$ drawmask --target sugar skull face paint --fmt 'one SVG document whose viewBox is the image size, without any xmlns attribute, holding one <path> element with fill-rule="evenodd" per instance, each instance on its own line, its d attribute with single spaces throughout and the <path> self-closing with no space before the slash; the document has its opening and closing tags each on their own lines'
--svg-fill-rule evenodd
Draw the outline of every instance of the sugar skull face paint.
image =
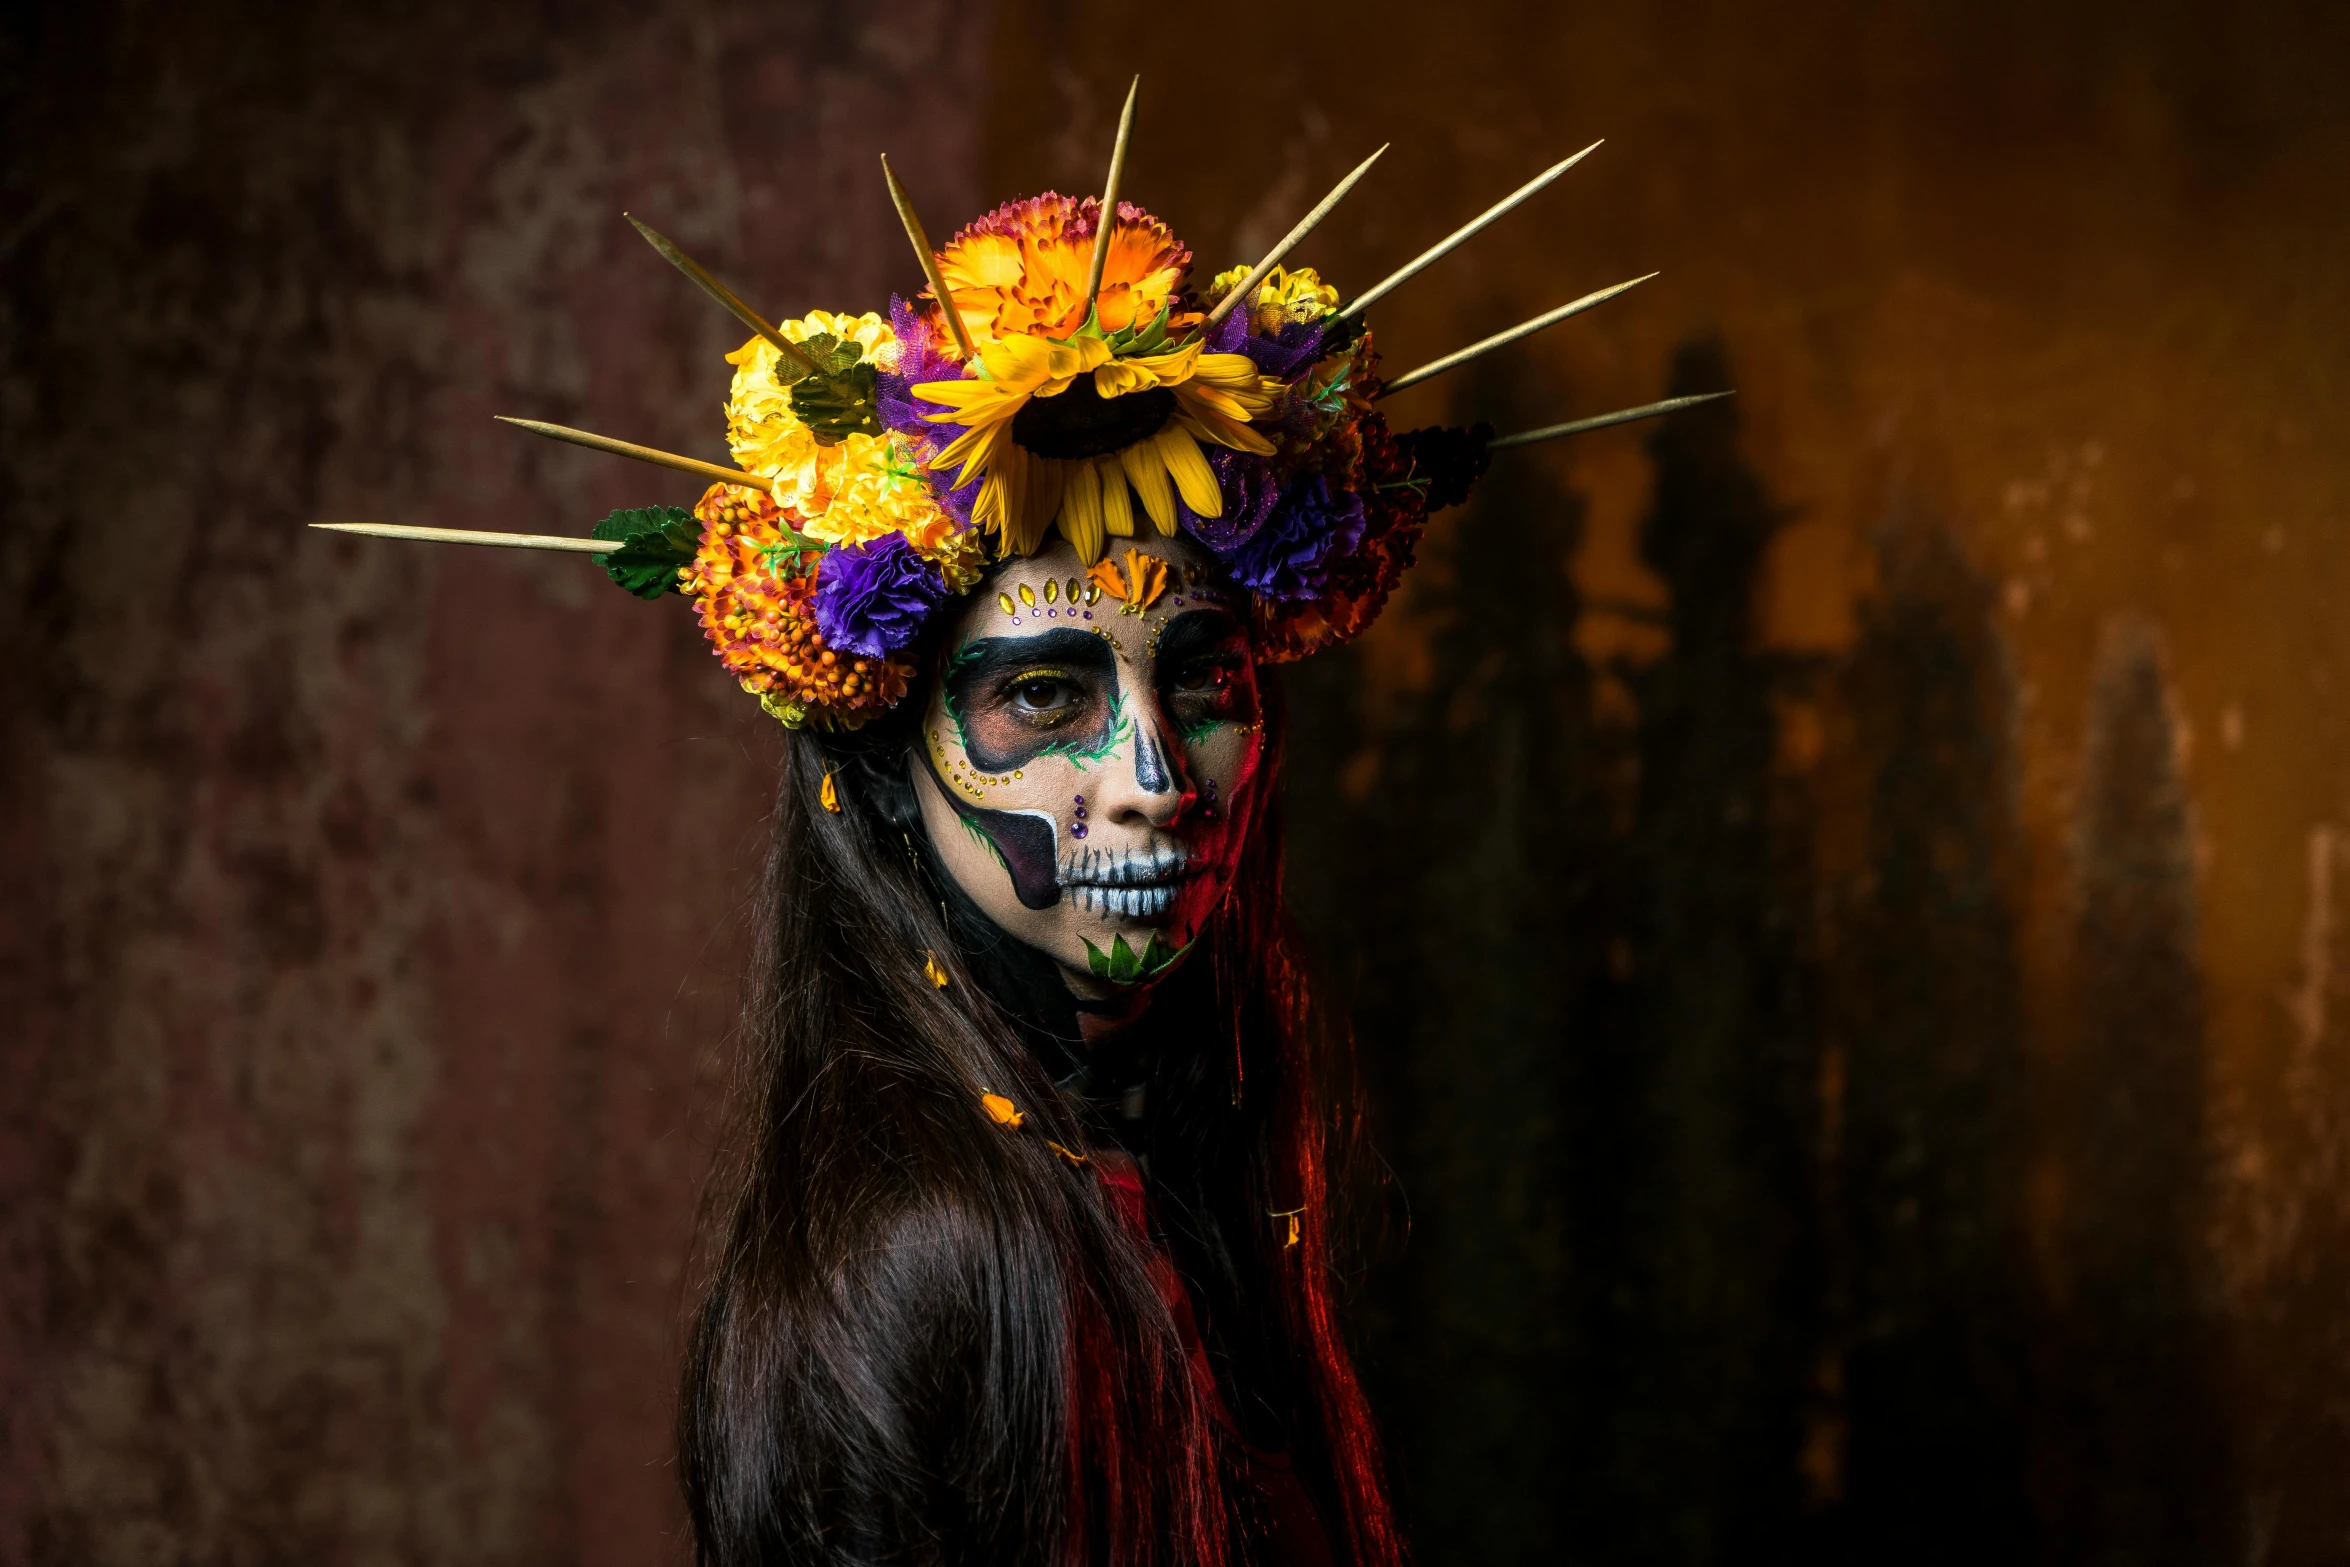
<svg viewBox="0 0 2350 1567">
<path fill-rule="evenodd" d="M 1255 810 L 1263 731 L 1240 594 L 1224 585 L 1213 555 L 1185 539 L 1154 538 L 1087 571 L 1065 543 L 1004 567 L 986 589 L 971 596 L 944 646 L 910 767 L 930 837 L 947 872 L 999 927 L 1056 959 L 1080 994 L 1098 995 L 1150 973 L 1187 947 L 1224 895 Z"/>
</svg>

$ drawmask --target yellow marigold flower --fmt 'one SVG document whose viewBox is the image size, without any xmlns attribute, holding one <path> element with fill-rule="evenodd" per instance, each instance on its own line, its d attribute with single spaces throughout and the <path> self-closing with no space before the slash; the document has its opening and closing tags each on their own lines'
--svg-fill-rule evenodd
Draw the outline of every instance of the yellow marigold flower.
<svg viewBox="0 0 2350 1567">
<path fill-rule="evenodd" d="M 1312 267 L 1286 268 L 1275 266 L 1259 284 L 1253 300 L 1249 302 L 1251 330 L 1260 335 L 1273 335 L 1285 324 L 1315 321 L 1339 307 L 1339 291 L 1322 281 Z M 1251 268 L 1241 265 L 1217 274 L 1209 287 L 1208 298 L 1218 302 L 1244 279 Z"/>
<path fill-rule="evenodd" d="M 837 444 L 819 449 L 816 456 L 791 473 L 778 476 L 777 499 L 804 519 L 801 531 L 826 543 L 864 543 L 893 532 L 904 532 L 920 547 L 916 534 L 935 537 L 940 526 L 952 528 L 952 520 L 939 508 L 919 462 L 894 434 L 875 436 L 853 433 Z"/>
<path fill-rule="evenodd" d="M 968 593 L 979 584 L 989 563 L 989 554 L 982 533 L 976 528 L 960 528 L 942 514 L 935 532 L 906 532 L 910 544 L 939 567 L 950 591 L 957 595 Z"/>
<path fill-rule="evenodd" d="M 726 410 L 730 451 L 745 470 L 769 476 L 793 475 L 793 488 L 805 488 L 806 470 L 821 450 L 813 435 L 790 409 L 790 389 L 775 376 L 780 352 L 762 338 L 754 338 L 725 358 L 736 367 Z M 804 318 L 778 323 L 779 334 L 796 344 L 824 334 L 862 344 L 865 360 L 886 371 L 897 368 L 898 344 L 887 319 L 872 313 L 854 316 L 815 311 Z"/>
<path fill-rule="evenodd" d="M 900 436 L 853 433 L 837 443 L 822 444 L 790 408 L 790 389 L 776 378 L 779 351 L 762 338 L 754 338 L 726 358 L 736 367 L 727 408 L 729 447 L 745 470 L 773 479 L 771 494 L 809 536 L 828 543 L 859 543 L 900 531 L 928 554 L 924 539 L 941 540 L 955 525 L 938 507 L 917 459 Z M 899 346 L 888 321 L 877 315 L 848 316 L 819 311 L 778 326 L 787 341 L 804 342 L 821 335 L 862 344 L 866 360 L 887 371 L 897 365 Z"/>
</svg>

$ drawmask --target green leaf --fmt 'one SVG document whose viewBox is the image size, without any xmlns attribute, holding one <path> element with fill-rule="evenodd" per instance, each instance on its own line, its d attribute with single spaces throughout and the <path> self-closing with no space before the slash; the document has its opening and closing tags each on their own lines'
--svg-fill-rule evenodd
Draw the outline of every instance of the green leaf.
<svg viewBox="0 0 2350 1567">
<path fill-rule="evenodd" d="M 1133 325 L 1106 335 L 1106 339 L 1116 357 L 1132 357 L 1154 354 L 1165 351 L 1168 336 L 1167 327 L 1172 306 L 1170 302 L 1152 321 L 1138 327 Z"/>
<path fill-rule="evenodd" d="M 1087 950 L 1089 967 L 1093 975 L 1116 984 L 1131 985 L 1147 982 L 1171 967 L 1189 951 L 1191 942 L 1180 948 L 1169 948 L 1159 932 L 1153 932 L 1145 950 L 1139 956 L 1121 935 L 1115 936 L 1111 950 L 1106 954 L 1087 938 L 1080 938 Z"/>
<path fill-rule="evenodd" d="M 1116 983 L 1132 984 L 1143 976 L 1139 958 L 1121 934 L 1115 937 L 1111 953 L 1109 978 Z"/>
<path fill-rule="evenodd" d="M 840 340 L 829 334 L 819 334 L 798 345 L 817 366 L 813 371 L 787 356 L 779 356 L 775 371 L 778 382 L 788 388 L 791 411 L 807 425 L 821 445 L 837 444 L 852 433 L 881 434 L 877 408 L 876 373 L 873 366 L 863 361 L 863 346 L 853 340 Z"/>
<path fill-rule="evenodd" d="M 615 583 L 634 595 L 650 600 L 678 590 L 678 572 L 692 561 L 699 547 L 701 524 L 690 512 L 667 506 L 619 510 L 610 514 L 590 531 L 593 538 L 617 542 L 618 549 L 595 557 Z"/>
</svg>

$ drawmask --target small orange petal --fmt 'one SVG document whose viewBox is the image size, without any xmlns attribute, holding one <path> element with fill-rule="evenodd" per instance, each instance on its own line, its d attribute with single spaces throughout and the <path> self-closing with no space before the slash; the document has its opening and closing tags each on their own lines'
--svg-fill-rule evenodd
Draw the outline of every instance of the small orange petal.
<svg viewBox="0 0 2350 1567">
<path fill-rule="evenodd" d="M 833 773 L 827 771 L 823 778 L 820 793 L 820 801 L 826 811 L 836 814 L 842 811 Z"/>
<path fill-rule="evenodd" d="M 1121 600 L 1127 597 L 1126 585 L 1115 562 L 1110 559 L 1103 559 L 1092 566 L 1088 572 L 1089 579 L 1110 597 Z"/>
<path fill-rule="evenodd" d="M 1126 567 L 1129 589 L 1130 608 L 1146 612 L 1166 590 L 1167 570 L 1164 560 L 1130 547 L 1125 553 Z"/>
<path fill-rule="evenodd" d="M 1017 1130 L 1026 1118 L 1007 1097 L 990 1092 L 981 1095 L 981 1104 L 986 1113 L 998 1124 L 1010 1130 Z"/>
</svg>

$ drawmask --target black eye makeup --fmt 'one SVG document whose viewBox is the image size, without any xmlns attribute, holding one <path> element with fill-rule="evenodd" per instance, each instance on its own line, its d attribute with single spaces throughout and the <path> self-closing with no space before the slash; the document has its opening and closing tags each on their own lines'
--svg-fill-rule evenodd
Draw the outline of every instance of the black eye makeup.
<svg viewBox="0 0 2350 1567">
<path fill-rule="evenodd" d="M 1157 638 L 1155 676 L 1167 714 L 1187 740 L 1196 739 L 1220 722 L 1247 722 L 1256 716 L 1254 673 L 1244 630 L 1236 618 L 1218 608 L 1185 613 L 1170 621 Z"/>
<path fill-rule="evenodd" d="M 1121 717 L 1114 654 L 1102 637 L 1068 628 L 1030 636 L 981 638 L 966 645 L 951 657 L 944 674 L 944 699 L 973 765 L 994 775 L 1010 772 L 1048 751 L 1092 756 L 1114 740 Z"/>
</svg>

